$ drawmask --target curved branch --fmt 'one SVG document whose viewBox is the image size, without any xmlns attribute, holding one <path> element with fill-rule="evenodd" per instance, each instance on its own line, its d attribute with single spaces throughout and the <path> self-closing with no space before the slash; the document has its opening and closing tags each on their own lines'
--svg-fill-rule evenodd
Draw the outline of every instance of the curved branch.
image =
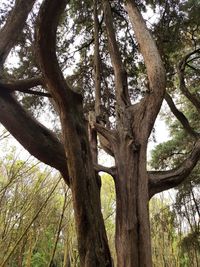
<svg viewBox="0 0 200 267">
<path fill-rule="evenodd" d="M 66 159 L 65 153 L 63 145 L 51 131 L 38 122 L 27 112 L 23 108 L 17 101 L 14 96 L 6 92 L 0 88 L 0 121 L 4 126 L 19 142 L 26 149 L 34 156 L 39 160 L 55 168 L 60 171 L 64 178 L 69 185 L 69 177 L 67 168 Z"/>
<path fill-rule="evenodd" d="M 182 92 L 190 101 L 196 108 L 199 113 L 200 113 L 200 100 L 196 94 L 190 92 L 187 87 L 185 81 L 185 69 L 189 61 L 192 61 L 188 59 L 194 54 L 199 53 L 200 55 L 200 48 L 197 49 L 189 53 L 183 58 L 179 64 L 178 69 L 178 73 L 180 84 L 180 89 Z"/>
<path fill-rule="evenodd" d="M 59 21 L 61 13 L 63 12 L 68 0 L 64 0 L 54 1 L 48 0 L 50 1 L 44 1 L 40 9 L 36 30 L 36 50 L 40 67 L 46 82 L 47 88 L 54 99 L 56 99 L 57 104 L 62 103 L 68 108 L 68 104 L 72 101 L 76 93 L 72 91 L 66 82 L 62 73 L 57 59 L 56 52 L 56 36 L 57 28 Z"/>
<path fill-rule="evenodd" d="M 7 20 L 5 25 L 4 26 L 0 31 L 0 68 L 2 67 L 11 49 L 13 48 L 17 41 L 18 37 L 24 26 L 29 13 L 31 10 L 35 2 L 35 0 L 19 0 L 14 2 L 16 2 L 16 3 Z"/>
<path fill-rule="evenodd" d="M 114 179 L 116 175 L 116 168 L 115 166 L 111 167 L 106 167 L 98 164 L 94 164 L 94 167 L 97 172 L 104 172 L 110 174 Z"/>
<path fill-rule="evenodd" d="M 165 97 L 164 97 L 167 103 L 170 108 L 171 111 L 179 121 L 182 125 L 186 132 L 190 134 L 192 137 L 197 138 L 200 136 L 200 134 L 196 132 L 195 131 L 190 125 L 188 120 L 182 112 L 178 110 L 174 102 L 173 101 L 172 97 L 167 93 L 165 93 Z"/>
<path fill-rule="evenodd" d="M 139 47 L 143 56 L 147 72 L 149 84 L 149 92 L 146 94 L 144 103 L 145 107 L 144 120 L 143 118 L 144 125 L 146 125 L 145 129 L 147 130 L 147 135 L 149 135 L 152 129 L 153 122 L 154 122 L 160 109 L 164 95 L 166 86 L 166 78 L 165 69 L 155 42 L 151 34 L 146 25 L 144 20 L 137 7 L 134 0 L 126 0 L 126 7 L 132 26 L 134 30 Z"/>
<path fill-rule="evenodd" d="M 195 145 L 189 157 L 177 168 L 172 170 L 166 171 L 153 171 L 149 172 L 149 192 L 150 198 L 157 193 L 164 191 L 179 185 L 180 184 L 186 179 L 196 165 L 198 161 L 200 158 L 200 140 L 198 140 L 195 144 Z"/>
</svg>

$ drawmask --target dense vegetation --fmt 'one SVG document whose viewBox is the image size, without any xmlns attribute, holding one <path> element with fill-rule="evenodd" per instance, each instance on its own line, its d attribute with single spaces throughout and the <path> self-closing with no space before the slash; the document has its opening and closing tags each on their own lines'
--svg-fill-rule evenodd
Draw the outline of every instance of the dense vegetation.
<svg viewBox="0 0 200 267">
<path fill-rule="evenodd" d="M 19 149 L 12 147 L 8 150 L 7 146 L 12 140 L 4 130 L 1 136 L 1 148 L 3 152 L 1 159 L 0 190 L 0 256 L 1 266 L 18 267 L 42 267 L 46 266 L 67 267 L 76 267 L 79 263 L 76 235 L 72 207 L 71 193 L 61 179 L 59 174 L 51 169 L 44 166 L 40 163 L 29 156 L 24 159 L 20 159 Z M 173 191 L 171 195 L 166 194 L 153 198 L 150 204 L 152 244 L 153 262 L 155 267 L 166 266 L 174 267 L 177 266 L 188 266 L 194 267 L 198 266 L 199 258 L 199 197 L 197 193 L 198 187 L 194 185 L 193 189 L 196 193 L 193 196 L 188 189 L 188 182 L 179 188 L 175 200 Z M 102 177 L 102 208 L 110 247 L 115 260 L 116 260 L 114 244 L 115 218 L 115 214 L 116 206 L 115 202 L 114 185 L 110 176 L 104 174 Z"/>
</svg>

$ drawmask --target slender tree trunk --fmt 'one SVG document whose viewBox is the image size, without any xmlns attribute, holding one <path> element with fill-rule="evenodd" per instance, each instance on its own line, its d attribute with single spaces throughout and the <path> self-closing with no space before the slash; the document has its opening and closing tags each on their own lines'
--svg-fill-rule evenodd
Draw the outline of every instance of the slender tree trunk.
<svg viewBox="0 0 200 267">
<path fill-rule="evenodd" d="M 115 149 L 115 155 L 117 170 L 117 176 L 115 180 L 116 192 L 116 240 L 117 266 L 120 267 L 124 266 L 129 267 L 152 267 L 151 249 L 148 203 L 149 199 L 148 188 L 148 180 L 146 168 L 146 150 L 147 142 L 143 143 L 141 141 L 137 142 L 133 141 L 126 135 L 119 143 L 119 144 Z M 135 138 L 134 140 L 139 140 L 139 138 Z"/>
</svg>

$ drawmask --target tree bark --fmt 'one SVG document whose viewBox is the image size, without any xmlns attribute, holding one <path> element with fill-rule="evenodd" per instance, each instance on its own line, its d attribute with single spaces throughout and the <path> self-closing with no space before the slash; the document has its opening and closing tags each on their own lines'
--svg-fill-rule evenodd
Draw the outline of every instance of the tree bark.
<svg viewBox="0 0 200 267">
<path fill-rule="evenodd" d="M 35 0 L 17 0 L 19 1 L 15 1 L 15 5 L 8 18 L 5 25 L 4 26 L 0 31 L 0 71 L 6 59 L 11 50 L 16 43 L 18 37 L 22 30 L 24 26 L 29 13 L 31 10 L 35 2 Z"/>
<path fill-rule="evenodd" d="M 148 177 L 146 167 L 146 158 L 147 138 L 142 133 L 133 137 L 133 133 L 137 132 L 135 128 L 133 131 L 121 133 L 116 146 L 114 144 L 114 151 L 116 163 L 116 175 L 115 179 L 116 193 L 116 238 L 117 266 L 119 267 L 123 266 L 130 267 L 152 267 L 149 219 L 148 203 L 149 199 L 148 184 Z M 135 125 L 136 128 L 140 126 L 141 121 L 137 121 Z M 126 117 L 122 120 L 125 121 Z"/>
<path fill-rule="evenodd" d="M 70 185 L 72 192 L 73 203 L 75 214 L 75 219 L 77 232 L 80 261 L 80 266 L 91 267 L 97 266 L 101 267 L 112 266 L 111 258 L 105 228 L 101 211 L 101 207 L 98 183 L 93 165 L 92 157 L 88 137 L 87 127 L 83 112 L 82 101 L 81 97 L 68 86 L 61 72 L 56 55 L 56 32 L 60 16 L 64 9 L 67 1 L 63 0 L 55 1 L 49 0 L 45 0 L 40 9 L 36 33 L 37 53 L 40 66 L 49 92 L 52 96 L 56 103 L 59 111 L 64 141 L 64 147 L 68 157 L 68 166 L 70 179 Z M 45 38 L 42 37 L 45 32 Z"/>
<path fill-rule="evenodd" d="M 69 185 L 69 176 L 66 161 L 66 156 L 63 145 L 58 139 L 55 134 L 33 118 L 18 102 L 14 96 L 5 90 L 0 87 L 0 121 L 4 126 L 18 141 L 24 148 L 28 150 L 30 154 L 34 155 L 39 160 L 59 170 L 63 176 L 67 184 Z"/>
</svg>

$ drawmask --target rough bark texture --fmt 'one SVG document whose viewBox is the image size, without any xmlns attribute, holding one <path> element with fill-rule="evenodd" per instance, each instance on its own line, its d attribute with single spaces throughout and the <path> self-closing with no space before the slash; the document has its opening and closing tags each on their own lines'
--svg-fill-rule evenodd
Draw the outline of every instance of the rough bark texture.
<svg viewBox="0 0 200 267">
<path fill-rule="evenodd" d="M 15 45 L 16 41 L 24 26 L 29 13 L 31 10 L 35 2 L 35 0 L 18 0 L 15 5 L 8 18 L 5 25 L 0 31 L 0 70 L 5 61 L 12 47 Z"/>
<path fill-rule="evenodd" d="M 103 3 L 103 8 L 105 19 L 106 28 L 108 39 L 108 43 L 109 51 L 111 59 L 115 77 L 115 87 L 117 107 L 117 115 L 120 116 L 120 110 L 124 108 L 125 106 L 130 105 L 130 100 L 128 92 L 127 78 L 127 74 L 122 62 L 121 56 L 119 50 L 119 48 L 117 44 L 115 33 L 113 25 L 112 14 L 110 4 L 108 0 L 104 0 Z"/>
<path fill-rule="evenodd" d="M 93 267 L 94 266 L 111 266 L 111 258 L 108 246 L 101 208 L 98 182 L 96 178 L 95 171 L 93 166 L 87 131 L 87 126 L 83 114 L 81 97 L 76 93 L 71 90 L 64 80 L 57 61 L 55 48 L 56 44 L 56 31 L 59 18 L 67 2 L 60 0 L 59 1 L 45 0 L 40 10 L 37 32 L 37 47 L 38 59 L 49 91 L 57 104 L 60 115 L 61 122 L 64 141 L 64 146 L 68 156 L 68 166 L 71 179 L 70 184 L 72 190 L 73 202 L 77 232 L 80 260 L 81 266 Z M 45 32 L 45 39 L 43 35 Z"/>
<path fill-rule="evenodd" d="M 104 129 L 104 132 L 100 131 L 111 144 L 115 158 L 116 164 L 116 175 L 115 179 L 116 191 L 116 240 L 117 266 L 136 267 L 152 267 L 151 253 L 150 234 L 148 206 L 149 195 L 148 188 L 148 176 L 146 168 L 146 151 L 148 139 L 162 102 L 165 90 L 165 71 L 161 59 L 154 41 L 146 26 L 142 17 L 133 1 L 127 1 L 126 7 L 138 42 L 145 62 L 150 86 L 150 92 L 137 104 L 132 106 L 128 94 L 128 89 L 126 73 L 121 58 L 116 40 L 109 1 L 104 0 L 103 5 L 105 17 L 105 21 L 108 38 L 108 44 L 115 77 L 115 85 L 117 108 L 117 131 L 115 135 L 115 139 L 108 134 L 108 130 Z"/>
<path fill-rule="evenodd" d="M 66 159 L 65 153 L 63 145 L 51 131 L 37 121 L 26 111 L 23 108 L 17 101 L 13 95 L 8 92 L 4 91 L 0 85 L 0 121 L 4 126 L 21 144 L 26 149 L 39 160 L 59 170 L 63 176 L 66 182 L 69 184 L 69 177 L 67 168 Z"/>
<path fill-rule="evenodd" d="M 120 146 L 118 146 L 116 153 L 117 176 L 115 180 L 116 188 L 117 209 L 116 212 L 116 239 L 117 261 L 117 266 L 137 267 L 142 266 L 151 266 L 151 255 L 150 234 L 148 212 L 148 195 L 146 165 L 146 150 L 144 146 L 142 147 L 135 148 L 127 142 L 120 142 Z"/>
</svg>

